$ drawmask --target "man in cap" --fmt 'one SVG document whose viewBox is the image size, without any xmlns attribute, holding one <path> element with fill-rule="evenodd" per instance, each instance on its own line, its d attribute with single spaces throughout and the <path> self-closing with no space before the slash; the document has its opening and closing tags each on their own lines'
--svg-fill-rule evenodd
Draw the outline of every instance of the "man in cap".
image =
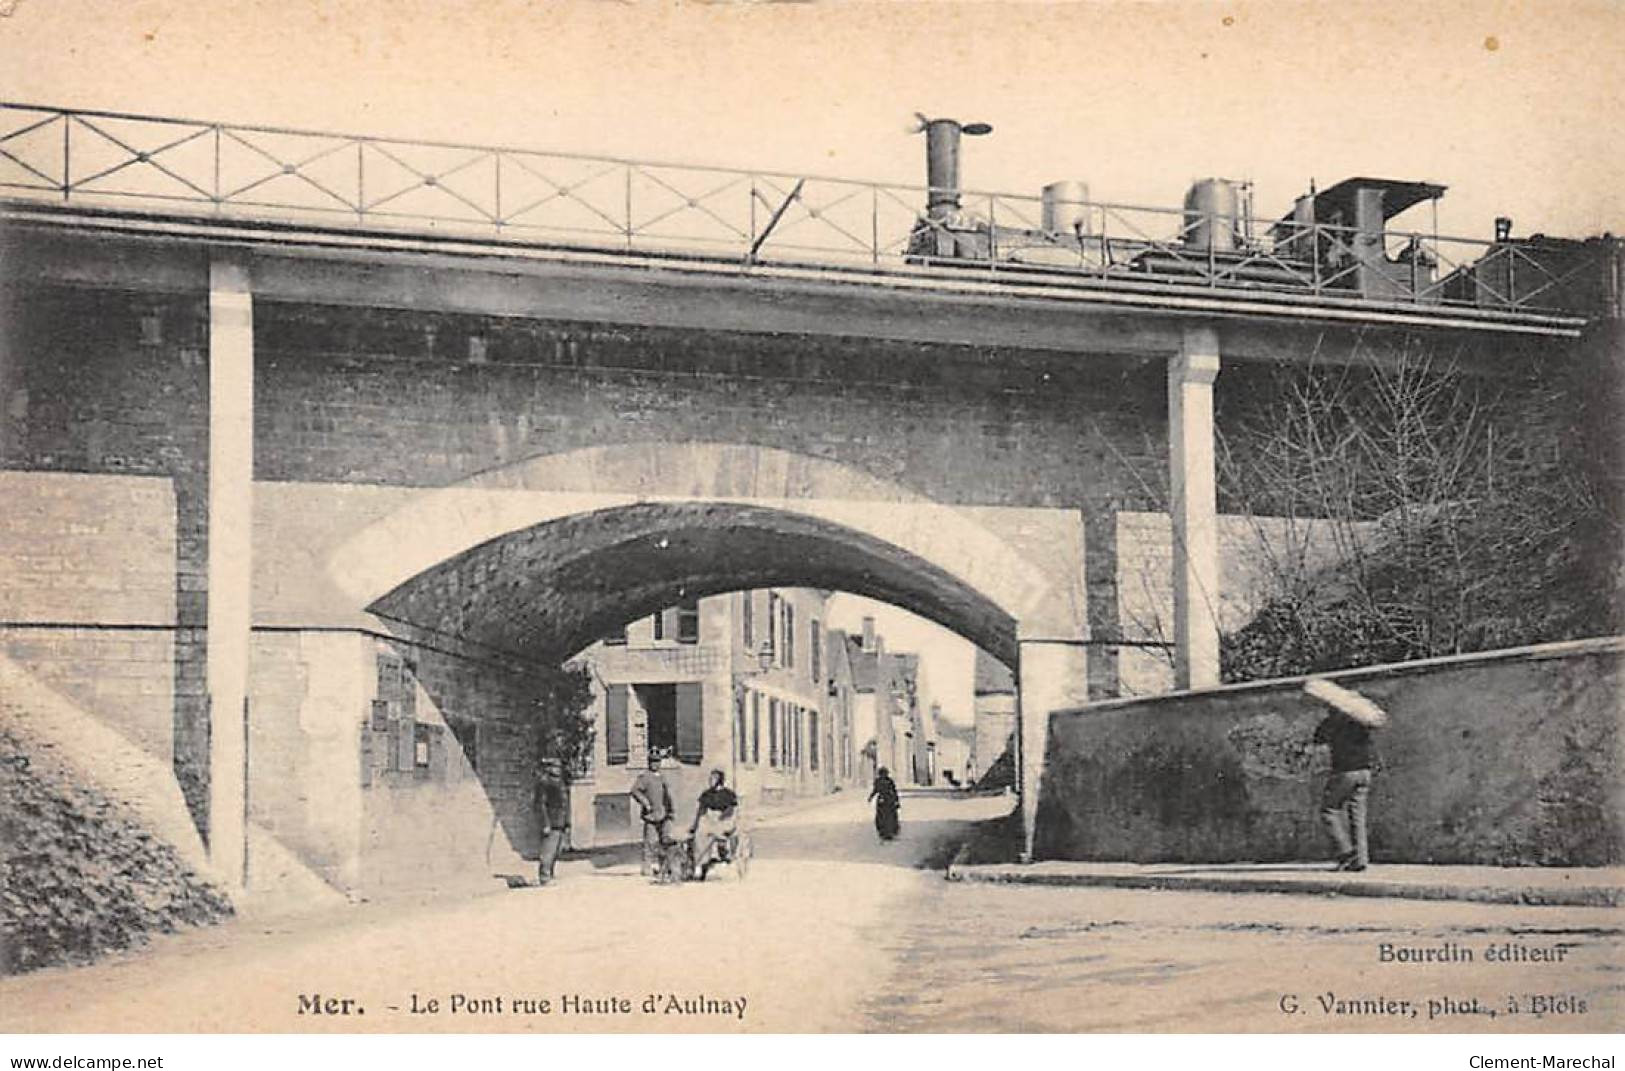
<svg viewBox="0 0 1625 1071">
<path fill-rule="evenodd" d="M 660 771 L 662 757 L 660 751 L 651 749 L 648 755 L 648 767 L 635 778 L 630 795 L 640 812 L 643 830 L 640 873 L 646 876 L 659 874 L 663 846 L 669 841 L 673 810 L 672 797 L 668 786 Z"/>
</svg>

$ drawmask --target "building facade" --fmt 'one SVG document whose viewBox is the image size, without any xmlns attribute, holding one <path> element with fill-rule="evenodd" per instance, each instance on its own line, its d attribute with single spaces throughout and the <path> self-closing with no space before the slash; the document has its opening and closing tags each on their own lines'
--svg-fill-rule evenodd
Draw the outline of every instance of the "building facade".
<svg viewBox="0 0 1625 1071">
<path fill-rule="evenodd" d="M 623 630 L 596 643 L 580 656 L 593 674 L 595 737 L 592 763 L 572 785 L 573 841 L 582 847 L 620 842 L 640 835 L 629 791 L 653 752 L 661 754 L 680 823 L 687 823 L 712 770 L 721 769 L 746 804 L 831 792 L 858 783 L 849 669 L 831 665 L 827 615 L 828 593 L 807 589 L 762 589 L 688 601 L 628 624 Z"/>
</svg>

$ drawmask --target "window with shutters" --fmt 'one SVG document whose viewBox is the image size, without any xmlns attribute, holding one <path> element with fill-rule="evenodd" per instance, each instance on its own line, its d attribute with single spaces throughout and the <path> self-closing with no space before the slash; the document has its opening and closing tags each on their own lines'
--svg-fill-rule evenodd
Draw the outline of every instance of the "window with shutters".
<svg viewBox="0 0 1625 1071">
<path fill-rule="evenodd" d="M 822 632 L 820 619 L 813 618 L 810 624 L 810 677 L 815 682 L 820 682 L 822 673 Z"/>
<path fill-rule="evenodd" d="M 783 627 L 785 655 L 783 665 L 787 668 L 795 668 L 795 647 L 794 606 L 788 602 L 784 602 L 784 622 Z"/>
<path fill-rule="evenodd" d="M 768 761 L 770 766 L 778 767 L 780 755 L 779 747 L 780 743 L 781 717 L 780 702 L 776 699 L 769 699 L 769 756 Z"/>
<path fill-rule="evenodd" d="M 761 724 L 761 694 L 753 692 L 751 696 L 752 713 L 751 722 L 751 739 L 750 762 L 753 766 L 760 763 Z"/>
<path fill-rule="evenodd" d="M 746 692 L 742 689 L 738 689 L 736 694 L 733 727 L 734 741 L 732 751 L 734 758 L 739 762 L 743 763 L 747 761 L 746 746 L 747 742 L 746 729 L 747 718 L 746 711 L 748 701 Z"/>
<path fill-rule="evenodd" d="M 808 761 L 809 769 L 815 771 L 819 769 L 819 716 L 817 710 L 809 710 L 808 715 L 808 730 L 809 738 Z"/>
<path fill-rule="evenodd" d="M 700 617 L 697 599 L 685 599 L 676 609 L 676 641 L 685 644 L 695 644 L 699 643 L 700 627 Z"/>
<path fill-rule="evenodd" d="M 652 615 L 652 629 L 653 639 L 657 641 L 664 640 L 666 633 L 666 611 L 661 611 Z"/>
<path fill-rule="evenodd" d="M 675 685 L 675 698 L 676 732 L 675 753 L 679 762 L 692 765 L 700 764 L 704 758 L 704 728 L 703 685 L 698 682 L 686 682 Z"/>
<path fill-rule="evenodd" d="M 780 641 L 780 599 L 776 592 L 769 592 L 767 602 L 768 634 L 767 638 L 769 650 L 773 657 L 775 664 L 781 664 L 782 650 L 782 645 Z"/>
<path fill-rule="evenodd" d="M 754 606 L 755 592 L 746 590 L 742 595 L 741 605 L 742 633 L 743 643 L 746 653 L 750 654 L 755 643 L 754 632 Z"/>
<path fill-rule="evenodd" d="M 609 685 L 606 696 L 606 720 L 605 735 L 607 764 L 623 765 L 629 762 L 629 689 L 627 685 Z"/>
</svg>

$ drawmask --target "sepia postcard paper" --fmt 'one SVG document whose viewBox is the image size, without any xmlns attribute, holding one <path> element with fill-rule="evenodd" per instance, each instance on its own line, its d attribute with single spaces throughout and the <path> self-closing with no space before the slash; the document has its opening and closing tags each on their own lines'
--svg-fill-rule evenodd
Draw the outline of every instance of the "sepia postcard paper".
<svg viewBox="0 0 1625 1071">
<path fill-rule="evenodd" d="M 19 1033 L 1110 1033 L 1613 1034 L 1622 1027 L 1621 456 L 1625 12 L 1614 3 L 526 3 L 0 0 L 0 1031 Z"/>
</svg>

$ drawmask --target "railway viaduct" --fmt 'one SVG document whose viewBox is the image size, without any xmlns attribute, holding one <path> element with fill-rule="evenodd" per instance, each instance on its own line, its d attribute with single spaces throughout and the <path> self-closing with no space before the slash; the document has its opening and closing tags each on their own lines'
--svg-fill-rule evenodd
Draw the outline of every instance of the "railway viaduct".
<svg viewBox="0 0 1625 1071">
<path fill-rule="evenodd" d="M 691 596 L 772 584 L 826 587 L 877 597 L 941 622 L 1013 666 L 1020 686 L 1020 782 L 1030 845 L 1048 711 L 1116 693 L 1119 514 L 1166 511 L 1172 517 L 1178 686 L 1197 689 L 1218 683 L 1218 571 L 1214 409 L 1258 393 L 1281 362 L 1354 359 L 1369 341 L 1418 336 L 1460 347 L 1487 373 L 1563 356 L 1584 333 L 1585 316 L 1544 304 L 1375 297 L 1330 286 L 1254 287 L 1242 275 L 1136 276 L 925 261 L 905 248 L 919 213 L 901 208 L 901 240 L 883 240 L 885 189 L 862 186 L 874 240 L 841 257 L 791 240 L 835 221 L 843 185 L 599 160 L 627 211 L 600 229 L 525 229 L 527 211 L 493 209 L 455 184 L 481 168 L 550 175 L 546 204 L 580 211 L 590 192 L 545 166 L 587 174 L 577 159 L 34 108 L 10 111 L 0 204 L 0 485 L 6 486 L 4 650 L 171 766 L 222 875 L 245 876 L 245 824 L 261 824 L 317 867 L 347 867 L 358 814 L 373 806 L 356 777 L 356 733 L 380 698 L 382 655 L 402 658 L 451 725 L 492 720 L 523 699 L 526 663 L 565 658 L 622 622 Z M 368 195 L 359 187 L 369 152 L 483 161 L 412 166 L 391 195 L 375 164 Z M 263 177 L 243 191 L 221 176 L 222 146 L 253 146 Z M 480 781 L 493 796 L 503 781 L 501 749 L 476 725 Z M 354 192 L 319 174 L 314 145 L 357 160 Z M 718 207 L 718 177 L 747 185 L 750 220 Z M 733 248 L 663 225 L 690 219 L 734 229 Z M 657 186 L 681 192 L 653 223 L 632 197 Z M 213 185 L 182 156 L 213 143 Z"/>
</svg>

